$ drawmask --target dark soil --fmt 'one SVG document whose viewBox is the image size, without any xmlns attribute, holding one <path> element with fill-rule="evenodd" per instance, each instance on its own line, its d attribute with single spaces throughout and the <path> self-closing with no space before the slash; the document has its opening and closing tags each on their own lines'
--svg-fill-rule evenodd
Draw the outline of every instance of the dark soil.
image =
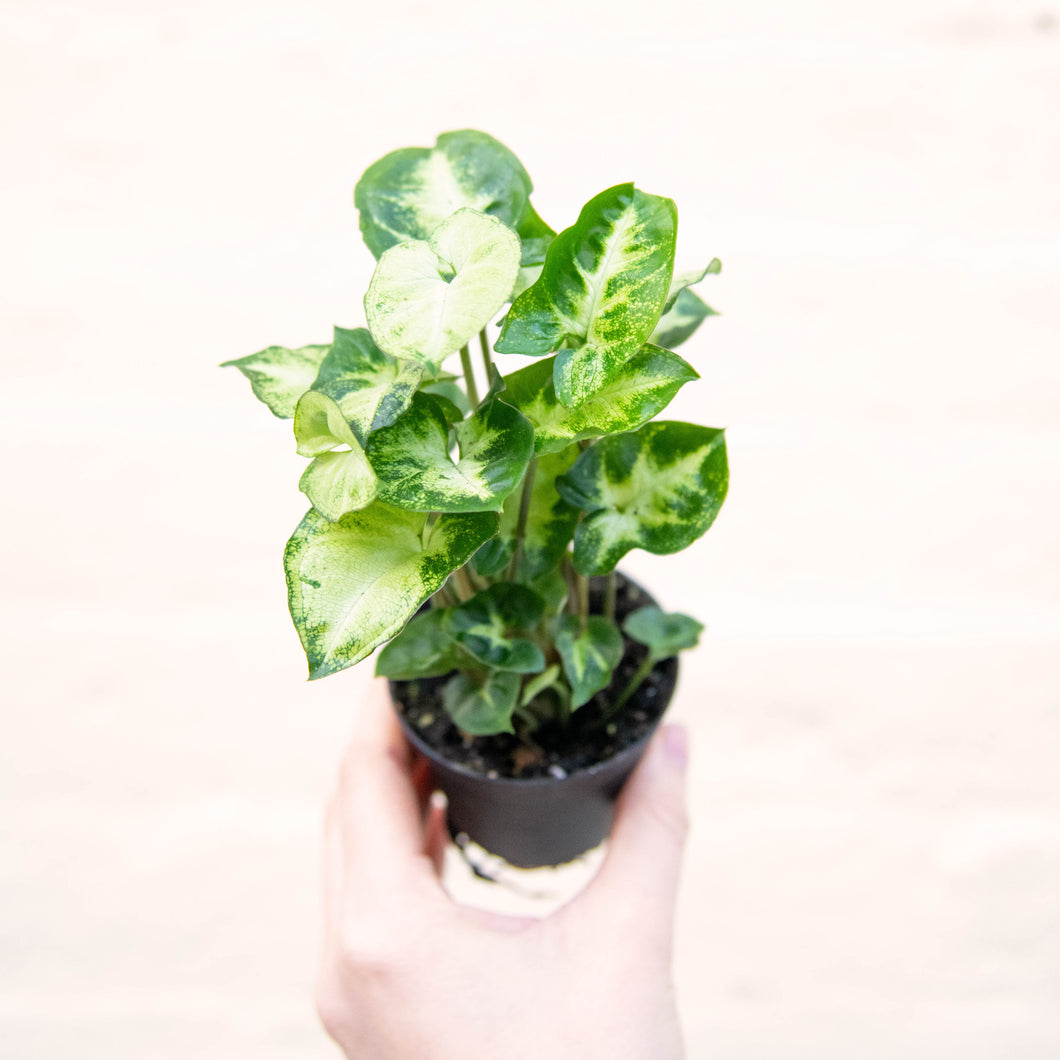
<svg viewBox="0 0 1060 1060">
<path fill-rule="evenodd" d="M 612 720 L 604 720 L 604 710 L 620 695 L 647 654 L 646 647 L 625 637 L 625 652 L 608 686 L 575 711 L 566 726 L 546 725 L 527 735 L 502 734 L 475 738 L 460 731 L 445 714 L 441 701 L 441 689 L 449 677 L 390 682 L 392 691 L 404 721 L 422 740 L 449 760 L 484 775 L 516 778 L 561 777 L 608 759 L 650 734 L 669 702 L 677 675 L 676 657 L 658 663 L 622 711 Z M 633 611 L 656 601 L 637 585 L 619 574 L 616 595 L 616 619 L 620 622 Z M 590 582 L 590 611 L 602 612 L 606 579 L 600 578 Z"/>
</svg>

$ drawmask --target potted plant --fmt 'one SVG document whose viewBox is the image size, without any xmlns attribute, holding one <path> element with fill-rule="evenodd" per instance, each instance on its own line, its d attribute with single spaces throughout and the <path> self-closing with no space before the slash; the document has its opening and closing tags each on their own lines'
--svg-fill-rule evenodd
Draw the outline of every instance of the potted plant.
<svg viewBox="0 0 1060 1060">
<path fill-rule="evenodd" d="M 441 135 L 434 147 L 396 150 L 368 168 L 354 190 L 364 241 L 378 260 L 364 302 L 367 327 L 335 328 L 331 344 L 269 349 L 232 361 L 276 416 L 292 419 L 298 452 L 310 461 L 298 485 L 313 505 L 286 544 L 285 564 L 290 610 L 315 680 L 355 665 L 380 647 L 375 671 L 388 678 L 410 741 L 432 759 L 436 782 L 448 793 L 450 824 L 518 866 L 566 861 L 603 839 L 610 825 L 611 803 L 665 707 L 676 677 L 676 653 L 695 645 L 702 626 L 690 616 L 666 613 L 614 568 L 633 547 L 667 555 L 686 548 L 709 528 L 726 496 L 728 471 L 722 430 L 655 418 L 697 371 L 674 351 L 713 311 L 690 289 L 721 263 L 674 277 L 677 214 L 673 201 L 621 183 L 589 199 L 573 225 L 556 234 L 532 208 L 530 177 L 513 153 L 485 133 L 464 130 Z M 532 358 L 504 371 L 510 353 Z M 507 305 L 495 342 L 489 331 Z"/>
</svg>

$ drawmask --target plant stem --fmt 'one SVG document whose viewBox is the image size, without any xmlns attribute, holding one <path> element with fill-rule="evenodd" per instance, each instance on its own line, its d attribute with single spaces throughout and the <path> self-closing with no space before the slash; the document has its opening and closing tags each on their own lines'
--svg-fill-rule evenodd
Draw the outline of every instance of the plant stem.
<svg viewBox="0 0 1060 1060">
<path fill-rule="evenodd" d="M 518 573 L 518 569 L 523 556 L 525 535 L 529 512 L 534 480 L 536 474 L 537 458 L 532 458 L 525 473 L 522 485 L 516 531 L 516 544 L 514 554 L 507 573 L 507 580 L 514 581 Z"/>
<path fill-rule="evenodd" d="M 589 579 L 581 574 L 575 568 L 576 581 L 576 585 L 578 593 L 578 613 L 580 618 L 582 631 L 586 630 L 589 613 Z"/>
<path fill-rule="evenodd" d="M 479 337 L 487 387 L 488 389 L 492 384 L 492 371 L 493 367 L 490 352 L 486 326 L 479 332 Z"/>
<path fill-rule="evenodd" d="M 603 716 L 604 720 L 610 719 L 620 711 L 640 686 L 651 671 L 656 661 L 650 653 L 641 664 L 620 696 L 606 711 Z"/>
<path fill-rule="evenodd" d="M 451 576 L 458 595 L 461 601 L 466 601 L 476 594 L 465 569 L 461 568 L 453 572 Z"/>
<path fill-rule="evenodd" d="M 617 581 L 615 572 L 612 570 L 607 577 L 604 607 L 604 615 L 608 620 L 613 621 L 615 617 Z"/>
<path fill-rule="evenodd" d="M 478 392 L 472 368 L 469 351 L 469 346 L 465 345 L 460 352 L 462 366 L 464 374 L 468 398 L 473 411 L 479 404 Z"/>
</svg>

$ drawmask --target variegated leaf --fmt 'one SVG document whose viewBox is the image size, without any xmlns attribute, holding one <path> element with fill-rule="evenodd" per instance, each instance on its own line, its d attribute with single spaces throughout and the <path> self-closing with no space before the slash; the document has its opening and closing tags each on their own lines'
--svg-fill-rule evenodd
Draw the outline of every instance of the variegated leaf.
<svg viewBox="0 0 1060 1060">
<path fill-rule="evenodd" d="M 672 275 L 677 219 L 673 201 L 636 190 L 631 183 L 610 188 L 587 203 L 574 226 L 561 232 L 549 246 L 542 274 L 535 284 L 518 297 L 507 314 L 496 348 L 498 352 L 542 355 L 566 347 L 554 366 L 557 397 L 566 405 L 578 406 L 611 378 L 616 368 L 640 349 L 657 324 L 667 297 Z"/>
<path fill-rule="evenodd" d="M 299 489 L 306 494 L 315 509 L 333 523 L 346 513 L 366 507 L 374 499 L 376 491 L 376 477 L 359 442 L 339 405 L 328 394 L 311 389 L 300 398 L 295 412 L 294 429 L 299 455 L 316 457 L 299 480 Z"/>
<path fill-rule="evenodd" d="M 467 658 L 456 643 L 448 627 L 448 609 L 434 607 L 414 617 L 396 637 L 382 648 L 377 658 L 375 673 L 393 680 L 411 680 L 424 677 L 442 676 L 459 667 Z"/>
<path fill-rule="evenodd" d="M 534 427 L 535 453 L 540 456 L 564 448 L 574 441 L 637 429 L 664 409 L 684 384 L 699 377 L 697 372 L 678 355 L 651 345 L 646 345 L 626 362 L 612 380 L 576 409 L 567 408 L 557 400 L 553 379 L 553 358 L 533 363 L 507 377 L 507 388 L 502 399 L 521 411 Z"/>
<path fill-rule="evenodd" d="M 511 720 L 517 703 L 521 680 L 519 673 L 504 671 L 490 671 L 485 675 L 455 674 L 443 687 L 443 706 L 456 726 L 468 734 L 482 736 L 514 731 Z"/>
<path fill-rule="evenodd" d="M 498 516 L 488 513 L 443 515 L 431 523 L 426 514 L 409 512 L 378 502 L 363 510 L 350 513 L 332 523 L 312 509 L 303 519 L 287 544 L 284 557 L 290 612 L 308 659 L 310 680 L 320 678 L 355 664 L 398 633 L 423 603 L 496 531 Z"/>
<path fill-rule="evenodd" d="M 583 452 L 569 472 L 557 479 L 557 488 L 565 499 L 589 513 L 578 525 L 574 540 L 574 565 L 585 576 L 609 573 L 626 553 L 637 546 L 655 554 L 670 554 L 685 548 L 705 532 L 717 515 L 727 491 L 728 477 L 724 433 L 720 430 L 672 421 L 649 423 L 637 431 L 608 437 Z"/>
<path fill-rule="evenodd" d="M 381 349 L 395 357 L 419 361 L 436 371 L 445 358 L 468 343 L 495 315 L 510 296 L 519 269 L 520 247 L 519 236 L 495 218 L 464 208 L 442 222 L 428 240 L 401 243 L 384 252 L 375 269 L 364 302 L 370 333 Z"/>
<path fill-rule="evenodd" d="M 322 363 L 313 387 L 334 399 L 362 447 L 372 431 L 393 423 L 408 406 L 424 375 L 424 367 L 421 363 L 393 358 L 378 349 L 366 328 L 350 330 L 336 327 L 332 347 Z"/>
<path fill-rule="evenodd" d="M 575 445 L 563 451 L 539 458 L 526 471 L 533 474 L 521 559 L 514 577 L 520 581 L 533 581 L 557 564 L 571 541 L 579 512 L 556 493 L 555 479 L 570 468 L 580 451 Z M 474 559 L 475 569 L 484 576 L 494 575 L 510 563 L 515 553 L 519 513 L 522 501 L 522 490 L 514 490 L 503 505 L 499 534 L 485 544 Z"/>
<path fill-rule="evenodd" d="M 521 240 L 521 263 L 515 286 L 511 296 L 513 299 L 533 284 L 540 277 L 548 248 L 557 233 L 540 218 L 532 206 L 528 204 L 528 211 L 517 230 Z"/>
<path fill-rule="evenodd" d="M 694 334 L 705 319 L 719 313 L 707 305 L 693 290 L 687 289 L 679 293 L 673 306 L 661 319 L 651 341 L 667 348 L 673 348 L 683 343 Z"/>
<path fill-rule="evenodd" d="M 313 345 L 295 349 L 274 346 L 240 359 L 223 362 L 222 366 L 236 366 L 250 382 L 253 392 L 278 418 L 292 418 L 300 395 L 311 388 L 330 347 L 326 345 Z"/>
<path fill-rule="evenodd" d="M 368 458 L 378 478 L 379 498 L 400 507 L 416 511 L 470 512 L 475 511 L 499 511 L 507 497 L 521 481 L 533 448 L 533 428 L 519 412 L 495 399 L 481 405 L 471 417 L 454 425 L 459 455 L 455 460 L 449 450 L 449 425 L 436 399 L 417 393 L 408 411 L 392 426 L 373 433 L 367 448 Z"/>
<path fill-rule="evenodd" d="M 513 635 L 513 631 L 528 631 L 538 624 L 544 612 L 544 600 L 526 586 L 499 581 L 449 611 L 448 626 L 457 642 L 478 661 L 490 668 L 520 673 L 539 673 L 545 668 L 544 654 L 538 645 L 525 637 Z"/>
<path fill-rule="evenodd" d="M 529 200 L 532 183 L 522 164 L 510 150 L 487 134 L 473 130 L 462 130 L 441 134 L 433 148 L 407 148 L 391 152 L 368 168 L 356 186 L 353 201 L 360 212 L 360 227 L 366 243 L 377 259 L 389 248 L 403 242 L 428 239 L 438 226 L 457 210 L 467 207 L 494 216 L 516 231 L 524 224 L 533 225 Z"/>
<path fill-rule="evenodd" d="M 623 653 L 623 638 L 614 622 L 600 616 L 589 616 L 584 628 L 579 617 L 564 615 L 556 621 L 554 633 L 556 647 L 562 660 L 565 673 L 572 691 L 572 709 L 581 706 L 609 683 L 614 669 L 621 660 Z"/>
</svg>

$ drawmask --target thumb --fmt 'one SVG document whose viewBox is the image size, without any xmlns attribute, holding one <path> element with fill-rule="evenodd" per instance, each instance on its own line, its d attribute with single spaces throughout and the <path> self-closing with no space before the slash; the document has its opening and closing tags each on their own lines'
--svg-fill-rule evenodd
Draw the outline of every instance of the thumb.
<svg viewBox="0 0 1060 1060">
<path fill-rule="evenodd" d="M 658 732 L 618 799 L 610 846 L 601 869 L 583 897 L 594 904 L 599 903 L 606 915 L 632 915 L 638 921 L 638 931 L 653 936 L 653 941 L 668 951 L 672 941 L 675 904 L 688 825 L 685 801 L 685 783 L 688 755 L 687 732 L 681 725 L 667 725 Z"/>
</svg>

